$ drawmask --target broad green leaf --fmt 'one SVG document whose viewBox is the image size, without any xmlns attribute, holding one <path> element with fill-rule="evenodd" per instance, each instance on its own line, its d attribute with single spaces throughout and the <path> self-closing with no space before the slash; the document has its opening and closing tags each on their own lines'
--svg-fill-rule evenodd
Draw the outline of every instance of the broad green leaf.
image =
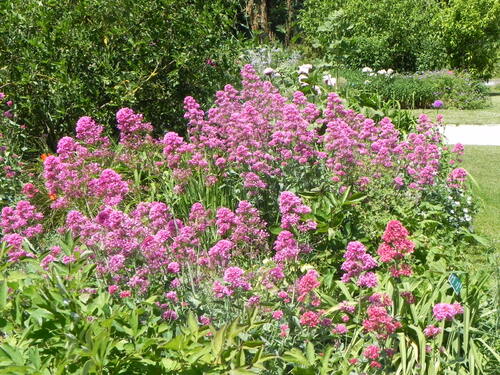
<svg viewBox="0 0 500 375">
<path fill-rule="evenodd" d="M 296 348 L 294 348 L 284 353 L 282 357 L 285 362 L 288 362 L 298 364 L 304 366 L 308 366 L 309 362 L 300 349 Z"/>
</svg>

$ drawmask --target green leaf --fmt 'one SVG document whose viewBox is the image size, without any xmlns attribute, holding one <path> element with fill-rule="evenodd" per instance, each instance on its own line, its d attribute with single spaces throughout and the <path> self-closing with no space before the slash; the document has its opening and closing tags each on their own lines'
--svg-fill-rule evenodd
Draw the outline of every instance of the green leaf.
<svg viewBox="0 0 500 375">
<path fill-rule="evenodd" d="M 310 365 L 314 364 L 315 360 L 315 352 L 314 345 L 309 341 L 306 346 L 306 357 Z"/>
<path fill-rule="evenodd" d="M 254 375 L 260 373 L 260 371 L 252 371 L 248 369 L 244 368 L 238 368 L 230 370 L 229 374 L 232 375 Z"/>
<path fill-rule="evenodd" d="M 225 338 L 225 333 L 226 327 L 223 327 L 217 331 L 211 343 L 212 351 L 215 357 L 218 357 L 222 351 L 223 345 Z"/>
<path fill-rule="evenodd" d="M 18 351 L 18 349 L 6 343 L 0 345 L 0 350 L 2 350 L 12 361 L 15 365 L 20 366 L 24 365 L 23 355 Z"/>
<path fill-rule="evenodd" d="M 7 294 L 8 290 L 7 287 L 7 283 L 5 279 L 4 279 L 0 281 L 0 310 L 2 310 L 5 308 L 7 301 Z"/>
<path fill-rule="evenodd" d="M 298 348 L 294 348 L 289 351 L 285 352 L 283 356 L 283 360 L 286 362 L 297 364 L 304 366 L 308 366 L 309 362 L 302 352 Z"/>
<path fill-rule="evenodd" d="M 272 234 L 277 235 L 283 231 L 284 229 L 278 226 L 271 226 L 269 229 L 269 230 Z"/>
<path fill-rule="evenodd" d="M 53 319 L 54 317 L 53 313 L 47 310 L 42 308 L 39 308 L 29 313 L 31 318 L 32 318 L 40 325 L 42 325 L 44 319 Z"/>
</svg>

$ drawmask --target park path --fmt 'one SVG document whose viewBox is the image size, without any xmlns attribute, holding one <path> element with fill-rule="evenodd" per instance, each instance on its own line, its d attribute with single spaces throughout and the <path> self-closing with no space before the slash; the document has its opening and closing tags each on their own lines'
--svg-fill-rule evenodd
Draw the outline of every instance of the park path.
<svg viewBox="0 0 500 375">
<path fill-rule="evenodd" d="M 492 124 L 488 125 L 446 125 L 444 131 L 445 137 L 447 138 L 448 144 L 453 144 L 460 143 L 466 145 L 489 145 L 500 146 L 500 124 Z M 500 84 L 500 79 L 496 78 L 486 83 L 487 86 L 494 86 Z"/>
<path fill-rule="evenodd" d="M 500 146 L 500 124 L 492 124 L 490 125 L 446 125 L 444 131 L 445 136 L 448 144 L 453 144 L 460 143 L 466 145 L 489 145 Z"/>
</svg>

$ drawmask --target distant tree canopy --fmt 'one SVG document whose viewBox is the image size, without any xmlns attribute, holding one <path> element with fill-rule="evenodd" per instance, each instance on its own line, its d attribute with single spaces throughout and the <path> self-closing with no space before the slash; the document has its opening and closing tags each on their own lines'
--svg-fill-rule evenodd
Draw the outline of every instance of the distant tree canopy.
<svg viewBox="0 0 500 375">
<path fill-rule="evenodd" d="M 391 68 L 403 71 L 411 71 L 433 69 L 446 67 L 467 70 L 479 77 L 487 77 L 491 75 L 498 55 L 500 24 L 500 2 L 493 0 L 403 0 L 399 1 L 387 0 L 368 1 L 362 0 L 306 0 L 299 16 L 299 22 L 302 32 L 303 42 L 311 47 L 314 52 L 331 58 L 337 62 L 350 67 L 370 66 L 376 68 Z"/>
</svg>

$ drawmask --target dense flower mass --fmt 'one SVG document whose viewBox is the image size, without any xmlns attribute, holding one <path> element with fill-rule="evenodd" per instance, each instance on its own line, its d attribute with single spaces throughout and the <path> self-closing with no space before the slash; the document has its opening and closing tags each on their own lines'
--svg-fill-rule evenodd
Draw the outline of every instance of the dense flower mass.
<svg viewBox="0 0 500 375">
<path fill-rule="evenodd" d="M 117 112 L 116 117 L 118 124 L 118 128 L 120 131 L 120 143 L 124 144 L 132 148 L 136 148 L 143 144 L 153 129 L 152 124 L 143 122 L 143 115 L 137 114 L 130 108 L 122 108 Z"/>
<path fill-rule="evenodd" d="M 103 126 L 88 116 L 78 119 L 75 137 L 62 137 L 57 146 L 57 154 L 43 156 L 43 183 L 26 183 L 21 190 L 26 199 L 2 210 L 1 225 L 8 261 L 21 268 L 23 258 L 31 257 L 46 278 L 52 280 L 51 272 L 69 269 L 65 281 L 74 282 L 71 270 L 91 269 L 92 283 L 79 290 L 91 307 L 96 294 L 103 293 L 110 303 L 140 306 L 140 319 L 164 319 L 161 329 L 186 323 L 193 329 L 198 321 L 203 327 L 203 338 L 239 331 L 245 319 L 265 331 L 266 345 L 276 352 L 295 342 L 317 338 L 321 345 L 333 345 L 340 353 L 356 339 L 356 357 L 349 364 L 381 369 L 398 349 L 397 341 L 406 334 L 401 323 L 410 321 L 406 310 L 421 309 L 419 289 L 403 284 L 399 277 L 412 275 L 411 256 L 415 248 L 403 216 L 388 222 L 378 248 L 364 217 L 372 215 L 362 205 L 379 203 L 378 190 L 382 184 L 388 196 L 414 206 L 424 199 L 425 189 L 437 184 L 451 192 L 462 188 L 467 172 L 443 162 L 445 155 L 441 134 L 425 115 L 421 117 L 416 131 L 403 136 L 387 117 L 377 122 L 345 107 L 337 94 L 329 94 L 324 110 L 309 101 L 303 92 L 295 92 L 291 100 L 281 95 L 271 82 L 274 72 L 262 81 L 251 66 L 243 67 L 241 91 L 228 84 L 216 94 L 216 104 L 205 113 L 192 96 L 184 100 L 188 125 L 187 138 L 170 131 L 160 139 L 153 139 L 152 126 L 130 108 L 121 108 L 116 115 L 121 144 L 113 145 Z M 436 321 L 450 321 L 464 310 L 460 304 L 438 303 L 431 311 Z M 379 221 L 399 211 L 380 208 L 384 215 L 374 215 L 378 229 L 387 223 Z M 423 331 L 427 338 L 436 337 L 443 329 L 430 324 Z M 247 337 L 258 342 L 251 331 L 236 335 L 235 341 Z M 361 240 L 348 242 L 342 259 L 339 251 L 350 238 Z M 335 280 L 340 260 L 341 282 Z M 304 65 L 301 74 L 309 74 L 310 67 Z M 47 228 L 58 228 L 42 238 Z M 55 238 L 59 246 L 46 245 Z M 452 151 L 459 154 L 464 150 L 458 146 Z"/>
</svg>

